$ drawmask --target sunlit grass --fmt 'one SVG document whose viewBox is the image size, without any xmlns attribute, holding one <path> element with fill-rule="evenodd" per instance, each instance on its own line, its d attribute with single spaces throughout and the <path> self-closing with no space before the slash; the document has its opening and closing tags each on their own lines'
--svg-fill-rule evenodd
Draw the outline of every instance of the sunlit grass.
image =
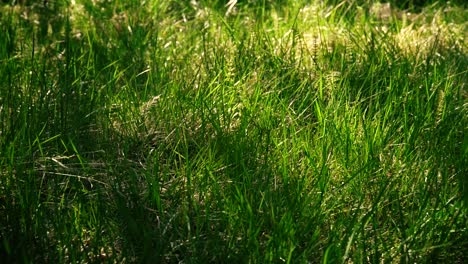
<svg viewBox="0 0 468 264">
<path fill-rule="evenodd" d="M 13 263 L 50 262 L 116 262 L 195 263 L 218 262 L 288 263 L 463 262 L 467 249 L 467 170 L 466 9 L 458 5 L 438 3 L 406 10 L 392 3 L 375 4 L 365 1 L 318 2 L 264 1 L 233 1 L 229 7 L 223 1 L 127 1 L 117 2 L 77 0 L 67 4 L 57 1 L 19 5 L 2 4 L 0 22 L 0 205 L 1 258 Z"/>
</svg>

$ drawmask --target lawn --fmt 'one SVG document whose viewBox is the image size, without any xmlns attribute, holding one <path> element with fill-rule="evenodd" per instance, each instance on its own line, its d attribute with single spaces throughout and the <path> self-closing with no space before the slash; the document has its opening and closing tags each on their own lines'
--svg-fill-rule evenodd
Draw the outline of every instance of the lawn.
<svg viewBox="0 0 468 264">
<path fill-rule="evenodd" d="M 335 1 L 251 0 L 227 1 L 218 0 L 120 1 L 91 0 L 5 1 L 0 2 L 0 258 L 9 263 L 432 263 L 466 263 L 468 259 L 468 90 L 468 8 L 462 1 L 392 1 L 385 3 L 362 0 Z"/>
</svg>

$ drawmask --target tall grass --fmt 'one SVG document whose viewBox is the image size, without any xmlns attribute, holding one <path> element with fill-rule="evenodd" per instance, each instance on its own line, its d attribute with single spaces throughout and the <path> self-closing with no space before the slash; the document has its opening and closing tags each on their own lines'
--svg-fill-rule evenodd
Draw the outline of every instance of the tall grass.
<svg viewBox="0 0 468 264">
<path fill-rule="evenodd" d="M 74 262 L 163 263 L 249 262 L 260 263 L 464 262 L 468 251 L 467 214 L 467 92 L 466 9 L 459 5 L 438 3 L 424 6 L 370 3 L 366 1 L 321 2 L 317 1 L 240 1 L 228 7 L 221 1 L 121 1 L 115 2 L 79 0 L 67 2 L 55 1 L 0 5 L 0 257 L 10 263 Z"/>
</svg>

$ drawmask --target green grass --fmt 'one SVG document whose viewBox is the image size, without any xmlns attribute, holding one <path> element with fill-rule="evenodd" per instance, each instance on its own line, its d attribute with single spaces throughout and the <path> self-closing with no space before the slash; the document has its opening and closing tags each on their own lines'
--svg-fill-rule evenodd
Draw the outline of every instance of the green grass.
<svg viewBox="0 0 468 264">
<path fill-rule="evenodd" d="M 223 1 L 54 1 L 44 4 L 40 1 L 13 5 L 14 1 L 0 5 L 0 258 L 10 263 L 275 263 L 464 263 L 468 257 L 468 211 L 467 68 L 467 10 L 463 5 L 438 3 L 417 6 L 416 1 L 377 4 L 367 1 L 239 1 L 230 11 Z"/>
</svg>

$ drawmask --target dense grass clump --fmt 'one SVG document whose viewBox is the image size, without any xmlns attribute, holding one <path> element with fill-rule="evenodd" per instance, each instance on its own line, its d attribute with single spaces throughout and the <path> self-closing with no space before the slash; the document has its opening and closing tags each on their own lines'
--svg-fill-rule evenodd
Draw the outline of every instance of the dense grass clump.
<svg viewBox="0 0 468 264">
<path fill-rule="evenodd" d="M 423 4 L 418 1 L 375 3 L 368 1 L 229 1 L 120 1 L 78 0 L 74 1 L 2 1 L 0 9 L 0 258 L 8 263 L 317 263 L 441 262 L 462 264 L 468 257 L 467 102 L 467 10 L 461 5 L 437 2 Z"/>
</svg>

